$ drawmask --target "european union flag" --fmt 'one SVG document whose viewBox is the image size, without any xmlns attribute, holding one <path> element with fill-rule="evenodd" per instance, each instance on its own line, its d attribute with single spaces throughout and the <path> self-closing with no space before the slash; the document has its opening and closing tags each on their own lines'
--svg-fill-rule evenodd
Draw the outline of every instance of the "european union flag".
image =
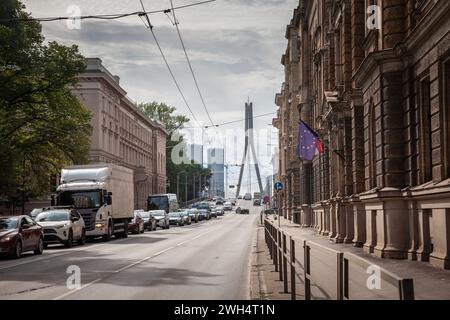
<svg viewBox="0 0 450 320">
<path fill-rule="evenodd" d="M 298 142 L 297 149 L 297 155 L 304 160 L 312 161 L 315 155 L 316 151 L 323 154 L 324 148 L 323 143 L 320 139 L 318 134 L 313 130 L 304 122 L 301 120 L 299 124 Z"/>
</svg>

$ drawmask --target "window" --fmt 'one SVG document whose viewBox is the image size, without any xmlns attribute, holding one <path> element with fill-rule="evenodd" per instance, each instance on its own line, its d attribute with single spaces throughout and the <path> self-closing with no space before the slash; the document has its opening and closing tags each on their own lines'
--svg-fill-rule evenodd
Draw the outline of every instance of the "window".
<svg viewBox="0 0 450 320">
<path fill-rule="evenodd" d="M 450 178 L 450 57 L 444 62 L 443 69 L 443 95 L 444 93 L 443 102 L 444 105 L 442 109 L 444 113 L 444 117 L 443 118 L 445 122 L 443 126 L 442 126 L 446 131 L 444 136 L 447 137 L 444 139 L 445 147 L 445 174 L 446 178 Z"/>
<path fill-rule="evenodd" d="M 430 80 L 429 75 L 420 81 L 419 96 L 419 103 L 420 107 L 419 111 L 420 115 L 421 132 L 420 137 L 420 145 L 421 171 L 422 184 L 431 180 L 432 180 L 432 152 L 431 129 L 431 117 L 430 100 L 431 102 L 430 93 Z"/>
<path fill-rule="evenodd" d="M 369 162 L 370 163 L 366 164 L 369 171 L 368 179 L 369 177 L 368 188 L 372 189 L 377 186 L 376 175 L 376 129 L 375 108 L 374 103 L 371 97 L 369 104 L 369 117 L 368 121 L 369 125 L 368 131 L 369 142 L 368 140 L 369 150 L 368 148 L 369 156 Z"/>
</svg>

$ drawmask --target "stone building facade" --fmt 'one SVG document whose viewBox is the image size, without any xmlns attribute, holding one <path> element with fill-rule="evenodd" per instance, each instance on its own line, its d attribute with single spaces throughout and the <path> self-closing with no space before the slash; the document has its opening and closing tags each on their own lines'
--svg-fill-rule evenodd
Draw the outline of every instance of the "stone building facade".
<svg viewBox="0 0 450 320">
<path fill-rule="evenodd" d="M 409 259 L 427 261 L 436 266 L 450 269 L 450 0 L 322 0 L 312 1 L 300 0 L 285 34 L 289 44 L 282 60 L 286 77 L 280 93 L 276 95 L 276 103 L 279 107 L 278 116 L 273 123 L 279 128 L 280 140 L 279 176 L 287 187 L 283 197 L 282 207 L 285 215 L 304 226 L 316 228 L 317 232 L 333 241 L 352 244 L 383 258 Z M 317 156 L 310 162 L 300 160 L 295 153 L 298 125 L 301 118 L 318 132 L 325 143 L 325 152 Z"/>
<path fill-rule="evenodd" d="M 79 76 L 79 84 L 72 91 L 86 107 L 93 113 L 92 121 L 93 132 L 91 138 L 91 147 L 89 157 L 91 162 L 114 163 L 130 168 L 134 171 L 135 191 L 135 209 L 146 209 L 146 200 L 149 195 L 166 192 L 166 161 L 165 157 L 167 132 L 162 124 L 147 117 L 140 111 L 132 101 L 127 98 L 125 90 L 120 86 L 118 77 L 113 75 L 102 65 L 102 61 L 97 58 L 87 59 L 87 71 Z"/>
</svg>

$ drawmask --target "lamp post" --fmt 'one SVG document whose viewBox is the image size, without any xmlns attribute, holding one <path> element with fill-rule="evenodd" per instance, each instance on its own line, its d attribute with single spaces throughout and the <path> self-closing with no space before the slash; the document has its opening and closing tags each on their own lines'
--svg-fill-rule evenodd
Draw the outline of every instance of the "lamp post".
<svg viewBox="0 0 450 320">
<path fill-rule="evenodd" d="M 178 200 L 180 196 L 179 191 L 179 175 L 187 172 L 183 171 L 180 171 L 182 172 L 177 173 L 177 198 Z"/>
</svg>

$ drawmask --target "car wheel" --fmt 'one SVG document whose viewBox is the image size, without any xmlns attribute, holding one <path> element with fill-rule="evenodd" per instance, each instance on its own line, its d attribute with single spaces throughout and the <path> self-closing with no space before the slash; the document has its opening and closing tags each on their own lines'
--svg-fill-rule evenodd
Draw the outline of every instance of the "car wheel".
<svg viewBox="0 0 450 320">
<path fill-rule="evenodd" d="M 37 246 L 35 250 L 34 249 L 34 254 L 37 255 L 41 255 L 43 253 L 44 247 L 43 239 L 41 238 L 40 238 Z"/>
<path fill-rule="evenodd" d="M 22 244 L 21 240 L 18 240 L 16 243 L 15 248 L 13 254 L 12 253 L 13 258 L 18 259 L 21 257 L 22 253 Z"/>
<path fill-rule="evenodd" d="M 170 229 L 170 224 L 167 224 L 166 229 Z"/>
<path fill-rule="evenodd" d="M 151 224 L 147 229 L 147 230 L 151 232 L 152 230 L 153 232 L 153 228 Z M 145 228 L 144 228 L 141 233 L 144 233 Z"/>
<path fill-rule="evenodd" d="M 85 231 L 83 228 L 82 233 L 80 239 L 79 238 L 78 243 L 80 246 L 85 245 L 86 241 L 86 236 Z"/>
<path fill-rule="evenodd" d="M 48 248 L 48 244 L 46 243 L 44 243 L 44 249 Z"/>
<path fill-rule="evenodd" d="M 70 228 L 69 233 L 69 234 L 67 239 L 64 244 L 66 248 L 71 248 L 73 244 L 73 232 Z"/>
<path fill-rule="evenodd" d="M 102 236 L 104 242 L 105 241 L 109 241 L 111 240 L 112 232 L 112 227 L 109 221 L 108 222 L 108 230 L 107 234 L 106 234 Z"/>
</svg>

